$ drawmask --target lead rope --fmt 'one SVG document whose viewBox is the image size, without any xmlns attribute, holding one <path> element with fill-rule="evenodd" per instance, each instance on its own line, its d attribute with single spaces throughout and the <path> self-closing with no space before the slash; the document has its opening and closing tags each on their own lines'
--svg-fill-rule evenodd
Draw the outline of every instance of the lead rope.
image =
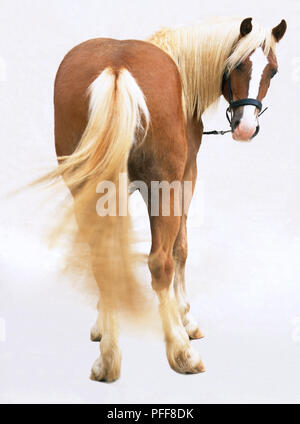
<svg viewBox="0 0 300 424">
<path fill-rule="evenodd" d="M 204 132 L 203 131 L 203 135 L 223 135 L 221 136 L 228 134 L 228 133 L 232 133 L 232 130 L 225 130 L 227 131 L 221 130 L 222 131 L 212 130 L 214 131 Z M 258 117 L 260 117 L 267 109 L 268 111 L 268 107 L 266 107 L 263 111 L 259 113 Z"/>
<path fill-rule="evenodd" d="M 216 130 L 208 132 L 203 132 L 203 135 L 222 135 L 222 136 L 228 133 L 229 133 L 233 132 L 231 130 L 225 131 L 219 131 Z"/>
</svg>

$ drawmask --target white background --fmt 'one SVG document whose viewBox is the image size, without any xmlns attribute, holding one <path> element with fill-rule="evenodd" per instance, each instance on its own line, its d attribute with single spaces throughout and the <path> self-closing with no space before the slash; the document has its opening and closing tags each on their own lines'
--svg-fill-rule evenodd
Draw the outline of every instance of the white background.
<svg viewBox="0 0 300 424">
<path fill-rule="evenodd" d="M 1 142 L 0 279 L 0 402 L 122 402 L 187 403 L 222 402 L 300 402 L 300 299 L 299 276 L 300 270 L 299 179 L 300 175 L 299 114 L 300 68 L 299 28 L 300 4 L 298 0 L 247 1 L 157 0 L 148 1 L 58 0 L 0 0 L 0 138 Z M 30 181 L 55 164 L 53 132 L 53 81 L 60 62 L 66 52 L 80 42 L 93 37 L 133 38 L 144 39 L 161 27 L 193 22 L 211 15 L 255 16 L 265 26 L 276 26 L 283 17 L 288 21 L 288 32 L 278 49 L 280 72 L 274 79 L 266 103 L 271 107 L 261 119 L 261 133 L 251 144 L 240 144 L 233 141 L 230 136 L 205 138 L 199 157 L 199 186 L 189 227 L 190 253 L 187 271 L 188 286 L 193 309 L 207 338 L 193 343 L 201 353 L 208 372 L 202 375 L 181 376 L 170 370 L 167 363 L 161 331 L 148 332 L 147 328 L 122 335 L 123 369 L 121 380 L 113 385 L 92 382 L 88 379 L 90 367 L 98 355 L 99 347 L 89 342 L 89 329 L 95 317 L 94 308 L 72 286 L 70 278 L 60 276 L 60 250 L 49 251 L 43 240 L 44 231 L 53 217 L 60 213 L 56 196 L 36 189 L 22 192 L 19 196 L 7 199 L 5 193 Z M 205 118 L 206 129 L 226 128 L 225 103 L 221 103 L 218 113 Z M 148 220 L 140 218 L 135 221 L 140 235 L 147 240 L 144 247 L 149 248 Z M 145 267 L 144 274 L 150 290 L 150 277 Z"/>
</svg>

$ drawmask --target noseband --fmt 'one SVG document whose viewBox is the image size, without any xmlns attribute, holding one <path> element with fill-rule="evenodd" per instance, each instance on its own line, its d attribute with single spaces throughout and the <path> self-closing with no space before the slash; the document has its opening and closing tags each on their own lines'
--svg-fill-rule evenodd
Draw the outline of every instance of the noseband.
<svg viewBox="0 0 300 424">
<path fill-rule="evenodd" d="M 257 115 L 260 116 L 268 109 L 267 107 L 262 111 L 263 107 L 262 103 L 258 99 L 248 98 L 240 99 L 236 101 L 233 101 L 233 94 L 231 85 L 231 81 L 230 74 L 227 78 L 224 74 L 222 85 L 222 92 L 227 81 L 228 85 L 229 99 L 229 106 L 226 111 L 226 117 L 230 125 L 231 130 L 225 131 L 219 131 L 203 132 L 204 135 L 224 135 L 234 131 L 232 122 L 234 110 L 239 107 L 246 106 L 253 106 L 257 108 L 261 112 Z M 255 133 L 252 137 L 253 139 L 259 132 L 259 124 Z"/>
</svg>

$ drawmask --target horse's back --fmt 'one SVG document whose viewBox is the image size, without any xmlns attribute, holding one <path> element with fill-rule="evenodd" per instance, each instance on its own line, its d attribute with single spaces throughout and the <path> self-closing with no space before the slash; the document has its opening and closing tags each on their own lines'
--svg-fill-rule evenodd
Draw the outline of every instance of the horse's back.
<svg viewBox="0 0 300 424">
<path fill-rule="evenodd" d="M 161 121 L 165 115 L 166 121 L 182 112 L 181 97 L 182 89 L 180 75 L 176 65 L 170 56 L 157 47 L 150 43 L 136 40 L 128 40 L 124 41 L 100 38 L 90 40 L 75 47 L 68 53 L 62 62 L 58 71 L 55 84 L 55 123 L 56 149 L 58 155 L 70 155 L 74 150 L 87 124 L 89 100 L 87 91 L 92 82 L 107 68 L 111 68 L 117 75 L 119 70 L 125 68 L 132 74 L 144 94 L 154 127 L 156 121 Z"/>
</svg>

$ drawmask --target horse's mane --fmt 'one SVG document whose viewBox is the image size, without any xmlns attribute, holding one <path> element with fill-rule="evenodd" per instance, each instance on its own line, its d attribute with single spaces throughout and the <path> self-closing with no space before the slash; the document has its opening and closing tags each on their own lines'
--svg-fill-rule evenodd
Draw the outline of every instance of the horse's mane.
<svg viewBox="0 0 300 424">
<path fill-rule="evenodd" d="M 230 73 L 232 69 L 245 60 L 249 54 L 257 48 L 262 46 L 267 56 L 271 48 L 275 50 L 275 40 L 270 29 L 265 29 L 253 21 L 253 31 L 239 41 L 242 18 L 213 18 L 191 26 L 172 29 L 164 28 L 152 36 L 148 41 L 158 46 L 172 57 L 178 67 L 182 77 L 184 100 L 188 118 L 196 114 L 199 120 L 201 115 L 208 107 L 217 102 L 221 95 L 222 79 L 225 72 Z"/>
</svg>

